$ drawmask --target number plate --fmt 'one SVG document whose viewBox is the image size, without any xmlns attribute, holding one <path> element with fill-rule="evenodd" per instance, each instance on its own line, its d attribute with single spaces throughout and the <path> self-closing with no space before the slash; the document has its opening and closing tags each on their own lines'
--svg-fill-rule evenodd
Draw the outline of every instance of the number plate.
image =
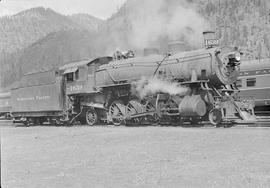
<svg viewBox="0 0 270 188">
<path fill-rule="evenodd" d="M 219 42 L 217 39 L 206 39 L 205 41 L 205 45 L 208 46 L 217 46 Z"/>
</svg>

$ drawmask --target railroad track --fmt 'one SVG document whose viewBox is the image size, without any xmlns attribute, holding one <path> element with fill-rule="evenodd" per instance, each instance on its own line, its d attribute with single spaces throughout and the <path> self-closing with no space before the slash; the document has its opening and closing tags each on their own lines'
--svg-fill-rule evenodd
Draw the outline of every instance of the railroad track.
<svg viewBox="0 0 270 188">
<path fill-rule="evenodd" d="M 270 127 L 270 116 L 258 116 L 257 119 L 257 121 L 253 123 L 242 121 L 236 121 L 236 122 L 233 126 L 233 127 L 237 126 L 250 127 Z M 9 126 L 14 126 L 13 120 L 0 120 L 0 127 Z M 214 127 L 208 122 L 204 122 L 203 125 L 197 125 L 199 126 L 193 125 L 185 124 L 181 127 Z M 148 126 L 152 126 L 150 125 L 136 125 L 140 127 Z M 172 125 L 158 125 L 161 126 L 174 126 Z M 48 126 L 48 124 L 43 124 L 43 126 Z M 80 125 L 83 126 L 88 126 L 86 125 Z M 74 126 L 76 126 L 75 124 Z"/>
<path fill-rule="evenodd" d="M 270 127 L 270 116 L 257 116 L 257 120 L 254 124 L 248 125 L 251 127 Z"/>
</svg>

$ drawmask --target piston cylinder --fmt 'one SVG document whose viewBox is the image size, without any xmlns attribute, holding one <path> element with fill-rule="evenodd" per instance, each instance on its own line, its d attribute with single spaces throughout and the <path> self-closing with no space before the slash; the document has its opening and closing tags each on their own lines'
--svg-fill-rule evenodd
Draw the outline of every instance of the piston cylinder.
<svg viewBox="0 0 270 188">
<path fill-rule="evenodd" d="M 204 101 L 202 99 L 200 95 L 194 95 L 190 96 L 185 96 L 179 105 L 179 112 L 181 116 L 193 116 L 191 117 L 198 116 L 204 116 L 206 113 L 206 105 Z"/>
</svg>

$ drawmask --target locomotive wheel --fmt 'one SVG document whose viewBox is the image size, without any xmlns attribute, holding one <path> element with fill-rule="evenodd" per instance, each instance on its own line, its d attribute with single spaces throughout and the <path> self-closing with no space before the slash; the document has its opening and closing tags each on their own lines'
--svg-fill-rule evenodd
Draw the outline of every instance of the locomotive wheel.
<svg viewBox="0 0 270 188">
<path fill-rule="evenodd" d="M 97 123 L 98 117 L 96 112 L 95 109 L 88 109 L 85 114 L 86 122 L 89 126 L 92 126 Z"/>
<path fill-rule="evenodd" d="M 23 120 L 23 125 L 27 126 L 28 128 L 30 126 L 31 122 L 29 118 L 25 118 L 27 119 L 24 121 Z"/>
<path fill-rule="evenodd" d="M 209 120 L 212 125 L 216 126 L 220 124 L 222 120 L 222 112 L 220 110 L 216 109 L 212 109 L 209 113 Z"/>
<path fill-rule="evenodd" d="M 151 102 L 147 102 L 145 105 L 145 111 L 147 112 L 156 111 L 156 109 L 155 107 Z M 154 113 L 153 116 L 150 117 L 150 122 L 151 120 L 154 124 L 158 124 L 160 122 L 160 118 L 158 114 L 159 113 Z"/>
<path fill-rule="evenodd" d="M 142 113 L 144 110 L 141 104 L 136 100 L 133 100 L 129 101 L 129 102 L 127 106 L 128 114 L 129 116 L 134 115 L 140 113 Z M 137 118 L 132 118 L 132 123 L 140 123 L 142 119 L 142 117 L 135 117 Z"/>
<path fill-rule="evenodd" d="M 147 102 L 145 105 L 145 108 L 146 112 L 153 111 L 155 111 L 155 107 L 151 102 Z"/>
<path fill-rule="evenodd" d="M 125 106 L 124 106 L 122 101 L 118 100 L 119 101 L 114 101 L 110 106 L 109 111 L 109 115 L 112 121 L 115 126 L 118 126 L 125 123 L 124 118 L 124 116 Z"/>
</svg>

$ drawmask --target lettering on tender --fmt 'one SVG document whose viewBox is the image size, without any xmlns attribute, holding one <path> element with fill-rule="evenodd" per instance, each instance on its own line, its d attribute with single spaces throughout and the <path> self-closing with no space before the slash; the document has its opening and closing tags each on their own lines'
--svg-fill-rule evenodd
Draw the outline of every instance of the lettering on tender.
<svg viewBox="0 0 270 188">
<path fill-rule="evenodd" d="M 17 98 L 17 101 L 26 101 L 41 100 L 46 100 L 50 99 L 50 96 L 36 96 L 34 97 L 27 97 Z"/>
<path fill-rule="evenodd" d="M 36 100 L 46 100 L 50 99 L 50 96 L 36 96 Z"/>
</svg>

